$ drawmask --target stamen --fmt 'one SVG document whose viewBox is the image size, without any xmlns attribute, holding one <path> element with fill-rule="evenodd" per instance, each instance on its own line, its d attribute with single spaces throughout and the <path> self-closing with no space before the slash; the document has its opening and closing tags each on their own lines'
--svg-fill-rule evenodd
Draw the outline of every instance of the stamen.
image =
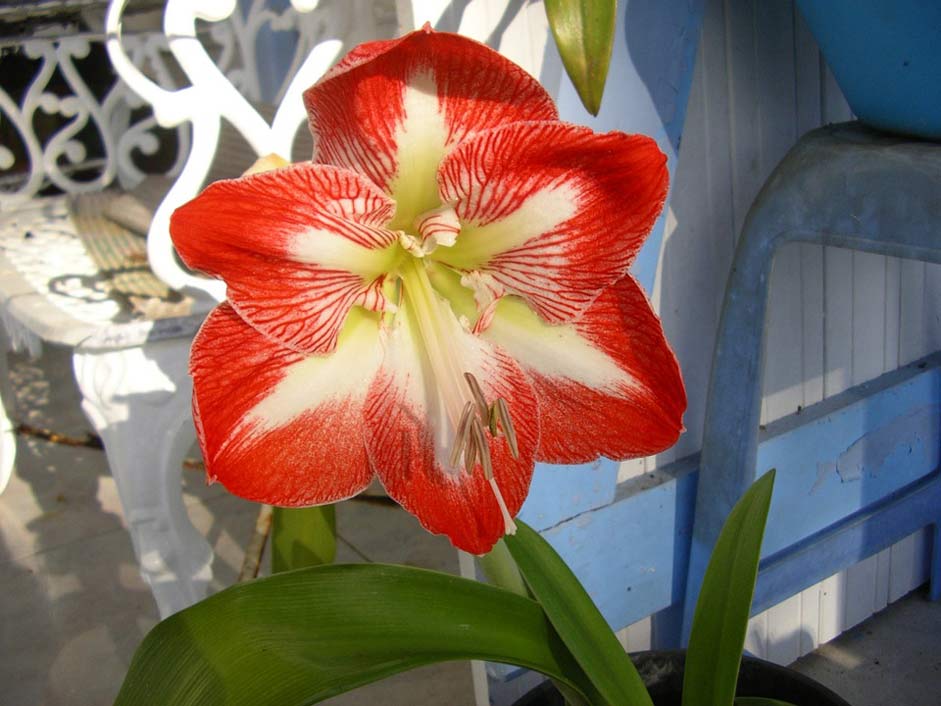
<svg viewBox="0 0 941 706">
<path fill-rule="evenodd" d="M 490 455 L 489 445 L 486 439 L 481 422 L 478 418 L 474 418 L 471 427 L 472 433 L 478 449 L 485 478 L 489 479 L 493 478 L 493 473 L 492 462 Z"/>
<path fill-rule="evenodd" d="M 471 418 L 474 410 L 475 402 L 468 401 L 465 405 L 458 426 L 455 437 L 455 442 L 449 458 L 449 464 L 451 468 L 456 467 L 460 460 L 462 451 L 467 443 L 470 427 Z"/>
<path fill-rule="evenodd" d="M 514 535 L 517 531 L 517 527 L 513 519 L 508 510 L 503 497 L 501 493 L 494 477 L 490 477 L 489 481 L 504 520 L 506 535 Z"/>
<path fill-rule="evenodd" d="M 492 404 L 489 409 L 488 422 L 488 426 L 492 436 L 495 438 L 499 436 L 500 430 L 498 423 L 498 413 L 495 404 Z"/>
<path fill-rule="evenodd" d="M 470 390 L 478 406 L 478 413 L 481 420 L 485 422 L 488 418 L 488 405 L 481 389 L 475 377 L 470 372 L 465 372 L 464 376 Z"/>
<path fill-rule="evenodd" d="M 478 451 L 475 435 L 472 433 L 467 436 L 464 454 L 464 466 L 465 470 L 468 474 L 472 474 L 476 462 L 476 458 Z"/>
<path fill-rule="evenodd" d="M 494 404 L 503 432 L 505 433 L 512 457 L 519 460 L 519 451 L 517 438 L 505 400 L 499 397 Z"/>
</svg>

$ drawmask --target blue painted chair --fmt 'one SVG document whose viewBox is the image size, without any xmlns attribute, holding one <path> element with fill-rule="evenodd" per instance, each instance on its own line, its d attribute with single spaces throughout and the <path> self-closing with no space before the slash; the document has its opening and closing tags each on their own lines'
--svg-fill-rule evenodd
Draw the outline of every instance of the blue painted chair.
<svg viewBox="0 0 941 706">
<path fill-rule="evenodd" d="M 688 631 L 703 572 L 721 526 L 735 502 L 759 474 L 777 465 L 778 473 L 753 608 L 755 614 L 929 525 L 932 529 L 930 597 L 941 598 L 941 473 L 938 446 L 941 400 L 937 355 L 815 406 L 800 422 L 801 428 L 768 431 L 768 440 L 759 436 L 764 324 L 772 262 L 779 247 L 792 241 L 808 242 L 941 263 L 941 144 L 915 141 L 874 131 L 854 122 L 816 129 L 803 137 L 772 174 L 749 211 L 737 249 L 725 295 L 708 396 L 685 597 L 684 636 Z"/>
</svg>

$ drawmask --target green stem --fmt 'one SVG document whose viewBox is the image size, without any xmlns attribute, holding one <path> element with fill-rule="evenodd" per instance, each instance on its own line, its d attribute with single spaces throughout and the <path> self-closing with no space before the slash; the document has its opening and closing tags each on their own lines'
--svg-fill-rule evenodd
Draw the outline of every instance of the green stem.
<svg viewBox="0 0 941 706">
<path fill-rule="evenodd" d="M 272 549 L 272 574 L 305 567 L 333 563 L 336 552 L 336 531 L 335 504 L 303 508 L 274 508 L 271 545 Z"/>
<path fill-rule="evenodd" d="M 503 539 L 501 539 L 494 546 L 491 552 L 478 558 L 483 571 L 491 583 L 499 587 L 525 597 L 531 597 L 524 580 Z"/>
</svg>

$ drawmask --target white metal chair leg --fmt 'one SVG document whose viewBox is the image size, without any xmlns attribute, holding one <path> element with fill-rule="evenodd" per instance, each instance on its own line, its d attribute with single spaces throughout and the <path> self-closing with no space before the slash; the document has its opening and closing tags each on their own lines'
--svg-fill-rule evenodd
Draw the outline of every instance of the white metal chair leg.
<svg viewBox="0 0 941 706">
<path fill-rule="evenodd" d="M 7 413 L 6 405 L 13 405 L 13 399 L 7 362 L 7 354 L 10 349 L 9 340 L 4 326 L 0 322 L 0 494 L 4 491 L 12 475 L 16 451 L 15 429 Z"/>
<path fill-rule="evenodd" d="M 151 588 L 161 616 L 165 617 L 196 602 L 205 596 L 212 576 L 212 551 L 210 545 L 191 523 L 183 503 L 181 484 L 182 462 L 195 437 L 191 414 L 191 384 L 187 371 L 187 357 L 190 341 L 185 338 L 146 343 L 142 347 L 117 350 L 76 349 L 73 360 L 74 370 L 83 398 L 83 409 L 102 438 L 111 471 L 115 479 L 142 575 Z"/>
<path fill-rule="evenodd" d="M 16 448 L 15 431 L 4 407 L 4 400 L 0 399 L 0 493 L 2 493 L 8 484 L 11 477 L 15 459 Z M 5 351 L 0 357 L 4 361 L 0 366 L 0 375 L 6 377 Z"/>
</svg>

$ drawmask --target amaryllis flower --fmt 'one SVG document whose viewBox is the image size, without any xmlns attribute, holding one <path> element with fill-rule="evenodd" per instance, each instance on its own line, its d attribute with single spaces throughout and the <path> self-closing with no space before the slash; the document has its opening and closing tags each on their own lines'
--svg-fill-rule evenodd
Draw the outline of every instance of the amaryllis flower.
<svg viewBox="0 0 941 706">
<path fill-rule="evenodd" d="M 667 187 L 666 159 L 650 138 L 613 132 L 605 135 L 559 121 L 551 98 L 530 75 L 482 44 L 426 28 L 399 39 L 360 45 L 304 95 L 316 147 L 312 161 L 214 184 L 175 213 L 170 227 L 177 250 L 188 266 L 225 280 L 228 300 L 211 313 L 193 344 L 194 414 L 209 476 L 242 497 L 283 506 L 311 506 L 354 496 L 378 476 L 388 493 L 432 532 L 445 534 L 462 550 L 484 554 L 507 530 L 526 497 L 535 461 L 570 464 L 605 456 L 620 459 L 655 453 L 676 441 L 686 400 L 676 361 L 642 290 L 626 272 L 662 207 Z"/>
</svg>

